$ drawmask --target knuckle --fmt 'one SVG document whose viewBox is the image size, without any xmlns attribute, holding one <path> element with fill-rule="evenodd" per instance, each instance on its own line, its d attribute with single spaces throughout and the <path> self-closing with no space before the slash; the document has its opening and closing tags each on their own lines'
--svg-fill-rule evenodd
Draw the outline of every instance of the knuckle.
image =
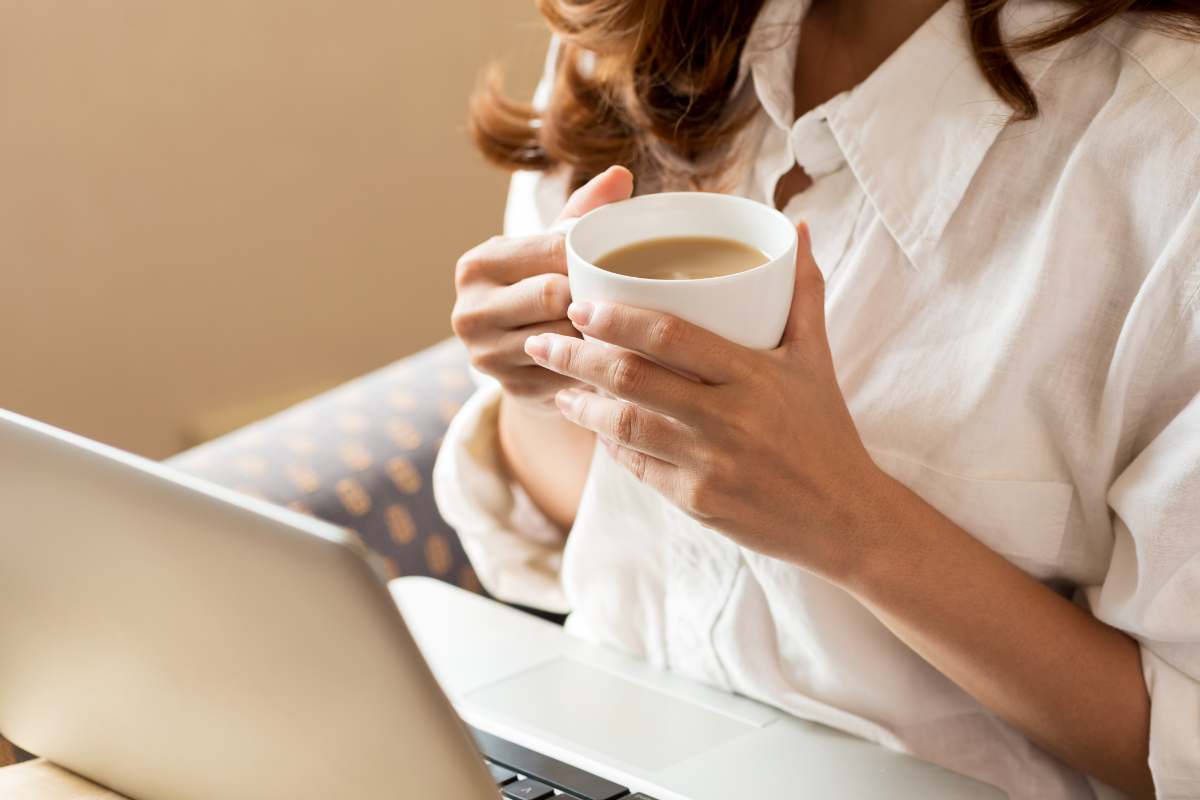
<svg viewBox="0 0 1200 800">
<path fill-rule="evenodd" d="M 719 361 L 728 372 L 733 382 L 740 382 L 744 379 L 760 374 L 769 363 L 770 354 L 774 350 L 754 350 L 742 347 L 735 347 L 731 348 L 723 346 L 719 343 L 713 344 L 709 343 L 703 349 L 705 356 L 715 361 Z M 790 306 L 788 310 L 790 316 Z"/>
<path fill-rule="evenodd" d="M 554 342 L 550 349 L 547 362 L 554 370 L 572 375 L 576 375 L 578 356 L 572 341 L 568 337 L 560 336 L 554 337 Z"/>
<path fill-rule="evenodd" d="M 768 368 L 770 364 L 768 357 L 751 350 L 743 350 L 738 356 L 730 360 L 733 370 L 734 378 L 740 381 L 754 381 L 753 386 L 762 386 L 763 376 L 769 374 Z"/>
<path fill-rule="evenodd" d="M 703 460 L 704 466 L 703 487 L 711 494 L 721 491 L 732 484 L 736 479 L 738 467 L 735 459 L 724 453 L 717 453 L 709 452 Z"/>
<path fill-rule="evenodd" d="M 558 344 L 553 351 L 554 358 L 562 366 L 562 371 L 571 376 L 582 378 L 594 371 L 594 368 L 589 369 L 588 354 L 581 345 L 581 340 L 572 337 L 562 336 L 557 339 Z"/>
<path fill-rule="evenodd" d="M 698 476 L 687 484 L 682 493 L 682 500 L 683 510 L 691 516 L 700 520 L 710 520 L 715 519 L 717 515 L 719 494 L 711 479 L 704 476 Z"/>
<path fill-rule="evenodd" d="M 694 482 L 688 482 L 680 491 L 679 501 L 682 509 L 689 515 L 695 517 L 701 517 L 700 510 L 705 504 L 706 499 L 703 495 L 698 485 Z"/>
<path fill-rule="evenodd" d="M 721 419 L 724 432 L 731 439 L 735 441 L 743 441 L 749 439 L 754 431 L 754 410 L 746 408 L 740 404 L 725 403 L 712 410 L 712 416 Z M 749 389 L 747 393 L 756 398 L 763 398 L 763 393 L 769 391 L 769 387 L 762 385 L 756 378 L 752 377 L 747 380 Z"/>
<path fill-rule="evenodd" d="M 465 313 L 457 303 L 452 310 L 450 317 L 451 328 L 456 335 L 462 338 L 471 324 L 465 320 Z"/>
<path fill-rule="evenodd" d="M 642 382 L 644 373 L 641 359 L 632 353 L 625 352 L 614 359 L 610 368 L 610 384 L 615 392 L 619 394 L 625 394 L 636 392 Z"/>
<path fill-rule="evenodd" d="M 493 267 L 493 259 L 490 254 L 505 240 L 503 236 L 493 236 L 465 253 L 456 261 L 455 272 L 455 278 L 456 286 L 460 287 L 486 277 Z"/>
<path fill-rule="evenodd" d="M 451 314 L 451 327 L 455 334 L 462 339 L 467 340 L 472 338 L 482 330 L 485 325 L 484 316 L 481 311 L 475 308 L 464 307 L 457 304 Z"/>
<path fill-rule="evenodd" d="M 499 348 L 486 348 L 484 349 L 472 351 L 471 358 L 471 362 L 477 369 L 488 374 L 494 374 L 499 371 L 507 362 L 506 354 Z"/>
<path fill-rule="evenodd" d="M 462 255 L 456 263 L 455 272 L 455 278 L 456 284 L 459 288 L 476 280 L 485 267 L 485 263 L 477 251 L 473 249 Z"/>
<path fill-rule="evenodd" d="M 627 451 L 627 462 L 630 472 L 640 481 L 645 479 L 648 465 L 648 458 L 645 454 L 638 451 Z"/>
<path fill-rule="evenodd" d="M 685 333 L 683 324 L 675 317 L 663 315 L 655 318 L 651 325 L 648 335 L 649 346 L 657 352 L 668 351 L 676 348 L 682 343 Z"/>
<path fill-rule="evenodd" d="M 570 301 L 569 296 L 569 287 L 565 276 L 557 274 L 546 274 L 539 279 L 537 299 L 537 306 L 539 311 L 545 314 L 547 319 L 557 319 L 565 317 L 567 307 Z"/>
<path fill-rule="evenodd" d="M 614 413 L 612 424 L 613 436 L 617 442 L 623 445 L 628 445 L 634 442 L 637 437 L 639 425 L 637 410 L 632 404 L 622 403 Z"/>
<path fill-rule="evenodd" d="M 566 255 L 566 248 L 565 244 L 566 238 L 565 234 L 558 233 L 545 236 L 546 256 L 548 259 L 557 263 L 561 263 L 565 261 Z"/>
</svg>

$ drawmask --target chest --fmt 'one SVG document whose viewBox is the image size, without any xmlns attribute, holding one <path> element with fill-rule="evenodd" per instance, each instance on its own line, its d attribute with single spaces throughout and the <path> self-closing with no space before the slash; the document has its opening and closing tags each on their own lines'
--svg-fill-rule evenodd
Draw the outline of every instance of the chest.
<svg viewBox="0 0 1200 800">
<path fill-rule="evenodd" d="M 786 205 L 786 214 L 811 225 L 816 255 L 826 277 L 826 319 L 839 382 L 864 444 L 881 467 L 984 542 L 1038 577 L 1083 580 L 1104 558 L 1107 518 L 1104 496 L 1117 441 L 1103 423 L 1105 379 L 1120 330 L 1119 315 L 1107 311 L 1128 301 L 1117 277 L 1087 279 L 1090 256 L 1062 245 L 1058 236 L 1029 234 L 1039 225 L 1035 206 L 999 221 L 970 215 L 952 222 L 940 244 L 920 263 L 912 263 L 848 168 L 822 177 Z"/>
</svg>

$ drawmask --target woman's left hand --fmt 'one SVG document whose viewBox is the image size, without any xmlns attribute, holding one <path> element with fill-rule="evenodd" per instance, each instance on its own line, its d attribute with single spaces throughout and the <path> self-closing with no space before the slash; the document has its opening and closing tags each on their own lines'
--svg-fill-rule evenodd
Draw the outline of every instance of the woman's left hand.
<svg viewBox="0 0 1200 800">
<path fill-rule="evenodd" d="M 567 314 L 581 333 L 625 349 L 616 351 L 603 345 L 550 333 L 528 338 L 525 352 L 545 367 L 603 390 L 612 397 L 575 389 L 561 391 L 555 400 L 566 419 L 598 433 L 612 457 L 690 516 L 755 551 L 798 564 L 836 582 L 851 577 L 882 534 L 889 478 L 874 464 L 861 441 L 837 383 L 825 327 L 823 277 L 812 256 L 807 230 L 800 225 L 796 284 L 788 323 L 781 344 L 770 352 L 747 349 L 672 316 L 623 305 L 585 302 L 572 304 Z"/>
</svg>

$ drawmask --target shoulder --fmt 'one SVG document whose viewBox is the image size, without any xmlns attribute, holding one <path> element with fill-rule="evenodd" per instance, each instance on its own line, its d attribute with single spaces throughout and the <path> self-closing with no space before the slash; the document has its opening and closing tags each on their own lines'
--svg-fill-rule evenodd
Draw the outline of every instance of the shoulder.
<svg viewBox="0 0 1200 800">
<path fill-rule="evenodd" d="M 1103 26 L 1098 32 L 1099 37 L 1120 56 L 1120 84 L 1129 89 L 1142 88 L 1140 101 L 1148 104 L 1162 102 L 1190 119 L 1192 132 L 1200 132 L 1200 41 L 1171 35 L 1148 25 L 1131 15 L 1124 15 Z"/>
<path fill-rule="evenodd" d="M 1141 195 L 1155 195 L 1162 204 L 1161 210 L 1179 221 L 1170 239 L 1164 242 L 1164 254 L 1174 254 L 1186 299 L 1181 304 L 1181 314 L 1196 319 L 1198 287 L 1200 283 L 1200 40 L 1171 35 L 1127 13 L 1098 29 L 1099 38 L 1116 54 L 1119 67 L 1110 104 L 1123 108 L 1125 119 L 1138 122 L 1123 132 L 1112 131 L 1114 140 L 1131 146 L 1124 147 L 1125 154 L 1153 163 L 1154 167 L 1125 167 L 1133 174 L 1158 179 L 1155 192 L 1143 185 Z"/>
<path fill-rule="evenodd" d="M 1123 247 L 1132 248 L 1147 266 L 1168 252 L 1194 270 L 1196 257 L 1186 253 L 1200 238 L 1200 41 L 1167 35 L 1134 15 L 1123 15 L 1072 41 L 1055 56 L 1038 89 L 1044 115 L 1014 128 L 1014 134 L 1034 134 L 1019 155 L 1039 162 L 1059 196 L 1072 198 L 1124 234 Z"/>
<path fill-rule="evenodd" d="M 1200 284 L 1200 42 L 1170 36 L 1126 15 L 1072 41 L 1055 55 L 1040 55 L 1044 69 L 1036 86 L 1043 113 L 1034 119 L 1015 123 L 997 144 L 998 159 L 987 177 L 1017 200 L 1018 213 L 1026 213 L 1065 246 L 1055 250 L 1061 268 L 1074 276 L 1095 276 L 1102 267 L 1110 285 L 1104 303 L 1124 309 L 1128 333 L 1137 327 L 1155 334 L 1132 350 L 1142 353 L 1163 345 L 1162 335 L 1181 337 L 1196 349 L 1198 288 Z"/>
<path fill-rule="evenodd" d="M 1110 20 L 1092 32 L 1069 41 L 1049 59 L 1053 62 L 1036 88 L 1047 115 L 1046 122 L 1075 131 L 1080 137 L 1110 155 L 1172 161 L 1175 171 L 1182 165 L 1200 165 L 1200 40 L 1171 35 L 1128 13 Z M 1200 167 L 1189 170 L 1200 179 Z"/>
</svg>

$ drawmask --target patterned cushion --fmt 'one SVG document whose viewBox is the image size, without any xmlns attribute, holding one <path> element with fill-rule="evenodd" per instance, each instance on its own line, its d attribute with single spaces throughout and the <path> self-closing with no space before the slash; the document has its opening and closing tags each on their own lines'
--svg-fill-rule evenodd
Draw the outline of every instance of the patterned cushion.
<svg viewBox="0 0 1200 800">
<path fill-rule="evenodd" d="M 465 352 L 457 341 L 449 340 L 170 460 L 171 465 L 215 482 L 307 513 L 354 531 L 382 559 L 391 575 L 427 575 L 476 591 L 481 587 L 458 541 L 436 509 L 429 477 L 446 425 L 472 391 Z"/>
<path fill-rule="evenodd" d="M 427 575 L 476 591 L 483 591 L 455 535 L 442 519 L 434 504 L 430 482 L 432 467 L 447 423 L 473 390 L 464 349 L 456 340 L 449 340 L 283 412 L 170 459 L 171 465 L 215 482 L 308 513 L 354 531 L 380 557 L 392 575 Z M 29 757 L 0 737 L 0 766 Z"/>
</svg>

